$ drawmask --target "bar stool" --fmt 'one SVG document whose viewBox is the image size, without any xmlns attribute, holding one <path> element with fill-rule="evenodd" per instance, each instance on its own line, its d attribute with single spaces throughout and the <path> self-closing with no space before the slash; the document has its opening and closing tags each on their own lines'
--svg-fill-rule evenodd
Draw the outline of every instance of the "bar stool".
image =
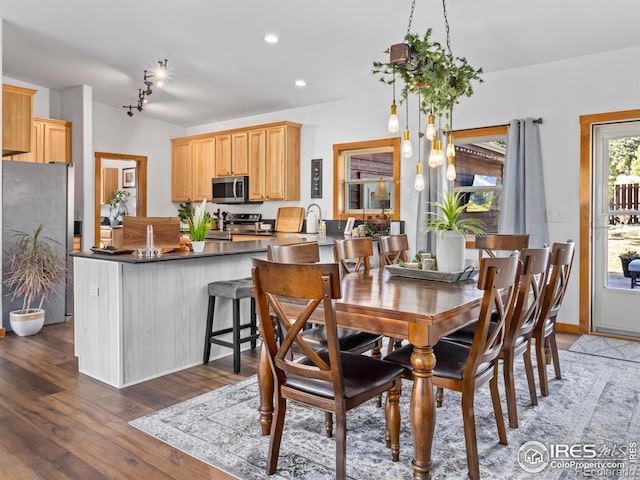
<svg viewBox="0 0 640 480">
<path fill-rule="evenodd" d="M 208 286 L 209 300 L 203 360 L 203 364 L 208 363 L 212 343 L 233 349 L 233 357 L 234 373 L 239 373 L 241 364 L 240 349 L 241 344 L 250 341 L 252 349 L 256 347 L 256 340 L 260 337 L 257 328 L 255 299 L 250 295 L 253 288 L 253 282 L 251 278 L 211 282 Z M 214 310 L 216 297 L 231 299 L 233 303 L 233 327 L 213 331 Z M 250 323 L 240 324 L 240 302 L 241 298 L 250 298 L 251 307 Z M 232 332 L 233 338 L 231 342 L 217 338 L 217 337 Z M 241 338 L 241 331 L 250 328 L 250 335 Z"/>
</svg>

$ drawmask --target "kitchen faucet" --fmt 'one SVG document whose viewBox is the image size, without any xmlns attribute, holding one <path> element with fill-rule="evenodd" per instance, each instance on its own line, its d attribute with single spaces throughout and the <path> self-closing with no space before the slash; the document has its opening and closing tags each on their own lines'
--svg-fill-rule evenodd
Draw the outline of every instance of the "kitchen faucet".
<svg viewBox="0 0 640 480">
<path fill-rule="evenodd" d="M 316 233 L 318 228 L 322 220 L 322 211 L 320 205 L 313 203 L 308 206 L 306 210 L 307 224 L 307 233 Z M 317 215 L 315 221 L 316 225 L 309 225 L 309 221 L 311 217 L 309 215 L 312 209 L 317 210 Z"/>
</svg>

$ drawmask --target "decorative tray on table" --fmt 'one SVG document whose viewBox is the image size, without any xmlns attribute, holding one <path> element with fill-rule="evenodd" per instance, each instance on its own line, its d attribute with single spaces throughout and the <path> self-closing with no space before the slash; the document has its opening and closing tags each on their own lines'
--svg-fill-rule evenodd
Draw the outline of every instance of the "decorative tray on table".
<svg viewBox="0 0 640 480">
<path fill-rule="evenodd" d="M 478 272 L 478 269 L 471 265 L 470 265 L 460 272 L 446 272 L 431 270 L 424 270 L 420 269 L 403 267 L 398 265 L 388 265 L 384 267 L 389 271 L 392 276 L 400 276 L 412 278 L 445 282 L 449 283 L 472 279 Z"/>
</svg>

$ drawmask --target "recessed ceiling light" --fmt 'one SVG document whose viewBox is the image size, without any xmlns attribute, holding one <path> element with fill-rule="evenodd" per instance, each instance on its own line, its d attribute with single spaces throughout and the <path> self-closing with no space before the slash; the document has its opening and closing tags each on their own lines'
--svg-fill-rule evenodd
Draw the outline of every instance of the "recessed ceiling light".
<svg viewBox="0 0 640 480">
<path fill-rule="evenodd" d="M 306 86 L 306 81 L 302 79 L 299 79 L 295 81 L 295 85 L 299 87 L 303 87 Z"/>
<path fill-rule="evenodd" d="M 270 43 L 277 43 L 279 40 L 278 36 L 274 34 L 268 34 L 264 36 L 264 38 L 265 42 Z"/>
</svg>

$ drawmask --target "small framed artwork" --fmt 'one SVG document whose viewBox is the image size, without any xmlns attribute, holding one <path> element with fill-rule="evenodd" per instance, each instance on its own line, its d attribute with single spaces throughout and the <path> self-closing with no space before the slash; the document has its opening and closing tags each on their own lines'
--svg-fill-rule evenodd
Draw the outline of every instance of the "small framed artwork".
<svg viewBox="0 0 640 480">
<path fill-rule="evenodd" d="M 136 175 L 135 177 L 136 168 L 123 168 L 122 171 L 122 184 L 123 188 L 131 188 L 136 186 Z"/>
<path fill-rule="evenodd" d="M 311 198 L 322 198 L 322 159 L 311 159 Z"/>
</svg>

